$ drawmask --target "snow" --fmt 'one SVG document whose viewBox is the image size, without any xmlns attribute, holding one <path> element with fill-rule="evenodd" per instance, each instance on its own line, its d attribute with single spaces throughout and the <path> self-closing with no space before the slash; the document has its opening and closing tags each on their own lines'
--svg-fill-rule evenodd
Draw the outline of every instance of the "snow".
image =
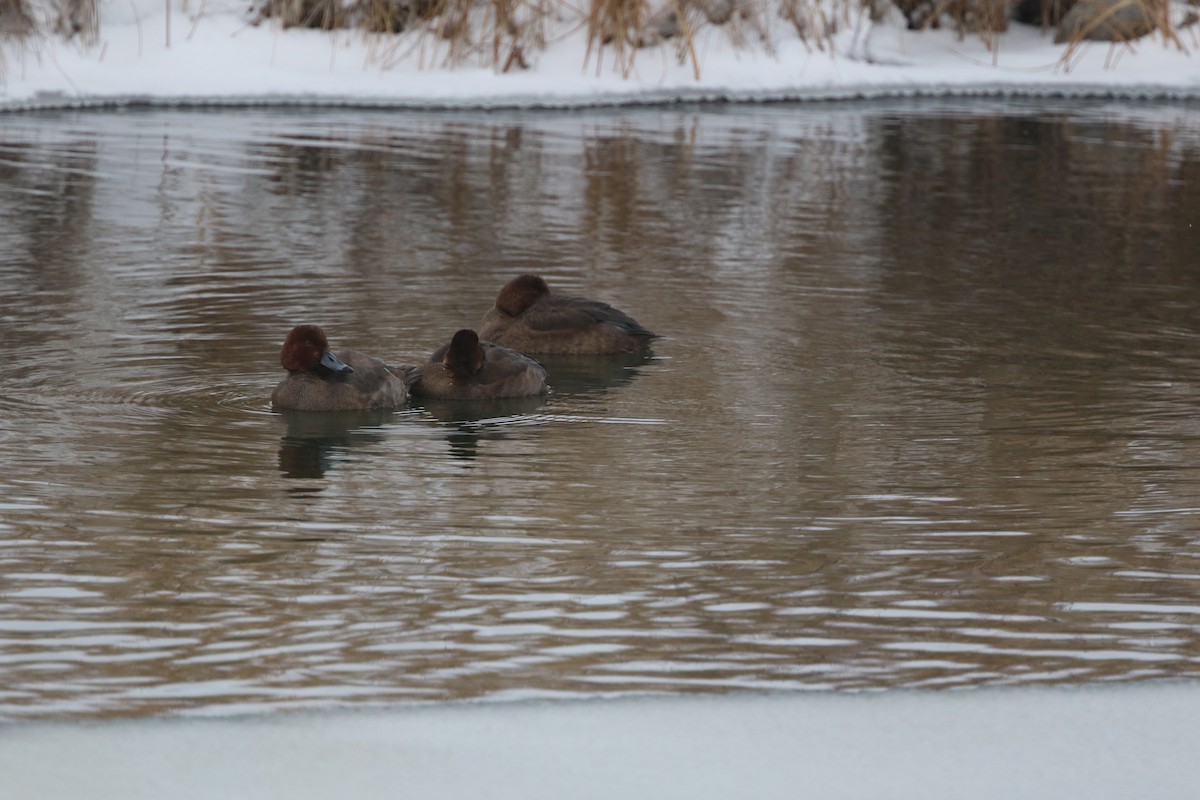
<svg viewBox="0 0 1200 800">
<path fill-rule="evenodd" d="M 0 767 L 6 798 L 49 800 L 60 798 L 324 798 L 577 798 L 819 798 L 956 799 L 1120 798 L 1191 799 L 1200 785 L 1200 689 L 1183 683 L 1074 688 L 1002 689 L 925 693 L 755 695 L 439 705 L 360 711 L 241 717 L 42 723 L 0 726 Z"/>
<path fill-rule="evenodd" d="M 925 94 L 1112 96 L 1134 98 L 1200 98 L 1200 25 L 1182 26 L 1174 42 L 1156 33 L 1127 45 L 1088 43 L 1073 49 L 1053 42 L 1053 31 L 1012 23 L 991 52 L 977 36 L 959 37 L 949 30 L 908 31 L 898 14 L 874 25 L 864 15 L 839 15 L 838 31 L 822 42 L 803 43 L 787 21 L 766 19 L 755 43 L 736 45 L 727 27 L 704 26 L 697 34 L 695 63 L 671 40 L 632 52 L 632 67 L 625 71 L 611 45 L 587 57 L 587 35 L 578 18 L 557 20 L 544 50 L 527 49 L 528 69 L 500 72 L 475 53 L 456 66 L 448 66 L 448 44 L 432 34 L 413 31 L 396 38 L 348 31 L 333 33 L 282 27 L 270 20 L 250 25 L 243 5 L 227 0 L 176 0 L 169 20 L 161 0 L 102 3 L 99 40 L 89 46 L 48 34 L 0 45 L 0 109 L 136 103 L 305 103 L 395 106 L 570 106 L 725 99 L 752 100 L 865 98 Z M 1185 8 L 1178 4 L 1174 18 L 1182 22 Z"/>
</svg>

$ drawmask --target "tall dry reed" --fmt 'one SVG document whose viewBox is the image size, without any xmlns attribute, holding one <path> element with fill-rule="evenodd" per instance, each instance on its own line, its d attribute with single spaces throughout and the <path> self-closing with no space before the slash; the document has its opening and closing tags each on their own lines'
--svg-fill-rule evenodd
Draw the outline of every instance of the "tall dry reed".
<svg viewBox="0 0 1200 800">
<path fill-rule="evenodd" d="M 34 19 L 25 0 L 0 0 L 0 37 L 9 38 L 24 38 L 33 32 L 35 27 Z M 4 66 L 0 60 L 0 67 Z"/>
<path fill-rule="evenodd" d="M 97 40 L 99 33 L 99 10 L 100 0 L 60 0 L 57 6 L 57 16 L 55 24 L 55 31 L 68 38 L 78 36 L 85 42 L 91 44 Z"/>
<path fill-rule="evenodd" d="M 587 32 L 587 48 L 584 58 L 585 66 L 595 56 L 597 74 L 602 70 L 605 48 L 610 49 L 615 66 L 626 76 L 632 71 L 634 50 L 649 21 L 650 7 L 647 0 L 588 0 L 585 16 Z"/>
<path fill-rule="evenodd" d="M 800 40 L 820 50 L 831 46 L 835 34 L 848 22 L 879 21 L 893 5 L 903 13 L 912 29 L 950 25 L 960 34 L 980 36 L 993 50 L 1011 18 L 1058 26 L 1073 5 L 1110 2 L 1114 0 L 1015 0 L 950 0 L 251 0 L 258 4 L 258 19 L 270 19 L 286 27 L 303 27 L 327 30 L 350 28 L 372 35 L 373 52 L 384 69 L 415 53 L 422 65 L 456 65 L 470 61 L 505 72 L 529 67 L 548 43 L 549 31 L 569 30 L 574 22 L 587 33 L 582 67 L 600 73 L 609 67 L 630 76 L 639 50 L 657 46 L 673 46 L 678 63 L 689 63 L 698 78 L 702 67 L 698 41 L 708 29 L 720 28 L 733 47 L 773 52 L 779 20 L 787 22 Z M 1116 27 L 1112 38 L 1130 40 L 1152 29 L 1184 49 L 1170 22 L 1167 0 L 1115 0 L 1128 17 L 1118 17 L 1116 9 L 1060 34 L 1068 44 L 1063 62 L 1069 66 L 1081 43 L 1128 18 L 1143 21 L 1124 29 Z M 53 10 L 46 24 L 62 35 L 95 42 L 99 32 L 99 0 L 40 0 Z M 0 36 L 27 35 L 39 26 L 30 0 L 0 0 Z"/>
<path fill-rule="evenodd" d="M 1187 48 L 1180 38 L 1171 18 L 1170 9 L 1166 0 L 1118 0 L 1106 3 L 1095 3 L 1091 0 L 1074 0 L 1060 22 L 1055 41 L 1068 44 L 1059 63 L 1064 70 L 1070 70 L 1081 56 L 1083 43 L 1090 41 L 1111 42 L 1106 61 L 1106 66 L 1114 66 L 1123 53 L 1133 49 L 1133 43 L 1142 37 L 1157 31 L 1164 41 L 1187 53 Z"/>
<path fill-rule="evenodd" d="M 559 7 L 554 0 L 416 0 L 423 4 L 414 8 L 403 22 L 403 29 L 413 32 L 413 36 L 378 42 L 375 52 L 379 65 L 385 69 L 405 58 L 416 57 L 420 64 L 440 66 L 473 62 L 505 72 L 528 67 L 531 56 L 546 47 L 548 23 Z M 371 27 L 367 30 L 378 31 L 382 28 Z"/>
</svg>

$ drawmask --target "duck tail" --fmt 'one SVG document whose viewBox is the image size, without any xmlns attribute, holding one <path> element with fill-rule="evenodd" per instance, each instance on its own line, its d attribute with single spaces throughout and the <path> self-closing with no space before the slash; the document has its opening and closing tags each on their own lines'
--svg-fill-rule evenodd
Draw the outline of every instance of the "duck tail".
<svg viewBox="0 0 1200 800">
<path fill-rule="evenodd" d="M 388 366 L 387 369 L 403 381 L 406 387 L 410 387 L 421 380 L 422 375 L 418 366 L 407 364 L 393 366 Z"/>
</svg>

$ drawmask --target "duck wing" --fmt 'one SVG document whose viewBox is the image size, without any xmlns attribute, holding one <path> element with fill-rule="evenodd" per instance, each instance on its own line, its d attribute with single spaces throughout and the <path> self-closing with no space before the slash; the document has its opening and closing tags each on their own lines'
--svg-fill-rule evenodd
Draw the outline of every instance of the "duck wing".
<svg viewBox="0 0 1200 800">
<path fill-rule="evenodd" d="M 584 330 L 598 324 L 603 324 L 615 327 L 630 335 L 652 337 L 657 336 L 642 326 L 630 316 L 606 303 L 599 301 L 565 297 L 556 298 L 557 302 L 540 301 L 524 315 L 530 328 L 537 330 L 552 331 L 569 329 Z"/>
</svg>

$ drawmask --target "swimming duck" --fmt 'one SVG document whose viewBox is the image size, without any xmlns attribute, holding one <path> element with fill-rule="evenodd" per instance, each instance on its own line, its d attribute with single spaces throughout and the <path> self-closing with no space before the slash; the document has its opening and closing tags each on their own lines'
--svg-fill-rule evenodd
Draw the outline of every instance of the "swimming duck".
<svg viewBox="0 0 1200 800">
<path fill-rule="evenodd" d="M 406 403 L 408 392 L 403 373 L 370 356 L 348 349 L 333 352 L 322 329 L 317 325 L 301 324 L 290 331 L 281 350 L 280 363 L 290 374 L 273 389 L 272 407 L 282 410 L 320 411 L 382 410 L 402 407 Z"/>
<path fill-rule="evenodd" d="M 549 354 L 604 354 L 634 352 L 643 349 L 657 336 L 624 313 L 603 302 L 553 293 L 540 276 L 525 274 L 511 280 L 500 291 L 494 307 L 485 314 L 479 332 L 479 338 L 528 353 Z"/>
<path fill-rule="evenodd" d="M 419 368 L 420 376 L 412 387 L 413 395 L 439 399 L 470 400 L 525 397 L 546 393 L 546 370 L 535 360 L 518 351 L 489 342 L 482 342 L 474 330 L 465 329 L 457 331 L 451 340 L 434 351 L 427 362 Z"/>
</svg>

